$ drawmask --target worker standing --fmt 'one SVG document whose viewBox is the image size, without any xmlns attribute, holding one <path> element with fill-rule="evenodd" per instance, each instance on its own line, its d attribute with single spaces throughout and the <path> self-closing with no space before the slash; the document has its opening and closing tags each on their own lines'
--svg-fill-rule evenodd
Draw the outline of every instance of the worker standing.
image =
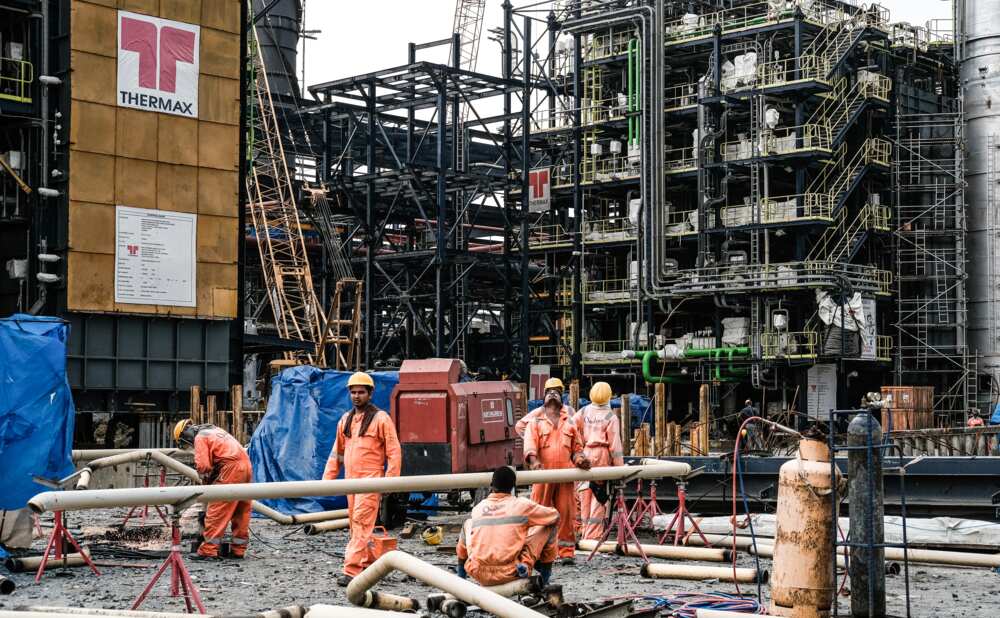
<svg viewBox="0 0 1000 618">
<path fill-rule="evenodd" d="M 591 403 L 580 410 L 574 417 L 584 445 L 583 452 L 593 466 L 620 466 L 624 465 L 620 426 L 620 421 L 610 407 L 611 387 L 607 382 L 597 382 L 591 388 L 589 395 Z M 600 540 L 604 532 L 604 525 L 607 513 L 606 506 L 608 496 L 602 485 L 584 481 L 578 488 L 581 508 L 582 538 L 590 540 Z"/>
<path fill-rule="evenodd" d="M 470 576 L 482 586 L 500 585 L 530 575 L 533 569 L 539 573 L 544 584 L 548 583 L 557 554 L 556 535 L 559 513 L 553 508 L 542 506 L 530 500 L 512 496 L 517 474 L 509 465 L 495 469 L 491 483 L 491 494 L 474 507 L 470 518 L 464 523 L 456 549 L 458 560 L 458 574 L 463 578 Z"/>
<path fill-rule="evenodd" d="M 985 424 L 978 410 L 973 410 L 970 415 L 967 422 L 967 427 L 973 428 L 974 427 L 981 427 Z"/>
<path fill-rule="evenodd" d="M 401 449 L 395 428 L 388 414 L 370 403 L 375 386 L 371 376 L 363 372 L 356 372 L 350 378 L 347 385 L 353 408 L 339 420 L 336 438 L 323 474 L 324 481 L 337 479 L 342 464 L 346 478 L 399 477 L 401 466 Z M 336 582 L 341 586 L 347 586 L 351 580 L 375 560 L 372 536 L 378 514 L 381 495 L 373 494 L 348 495 L 348 506 L 350 525 L 350 539 L 345 550 L 343 572 Z"/>
<path fill-rule="evenodd" d="M 531 470 L 571 468 L 575 466 L 585 470 L 591 467 L 590 461 L 583 453 L 583 444 L 570 410 L 562 402 L 562 382 L 554 378 L 546 383 L 543 407 L 531 412 L 526 418 L 524 437 L 524 453 L 526 466 Z M 576 500 L 574 482 L 564 483 L 534 484 L 532 488 L 531 500 L 541 505 L 556 508 L 560 517 L 558 532 L 558 553 L 565 563 L 572 563 L 576 544 L 574 525 L 576 517 Z"/>
<path fill-rule="evenodd" d="M 177 423 L 174 428 L 174 440 L 184 448 L 194 450 L 195 467 L 203 484 L 224 484 L 247 483 L 252 482 L 252 466 L 247 452 L 235 438 L 222 429 L 210 424 L 196 425 L 188 418 Z M 239 559 L 244 558 L 247 547 L 252 506 L 251 500 L 219 502 L 209 503 L 206 510 L 203 540 L 192 559 L 217 559 L 223 536 L 228 526 L 232 529 L 231 557 Z"/>
<path fill-rule="evenodd" d="M 529 415 L 542 409 L 542 407 L 532 409 L 530 413 L 524 416 L 515 423 L 515 432 L 518 436 L 523 437 L 527 426 Z M 549 378 L 544 385 L 544 391 L 557 387 L 560 391 L 560 398 L 563 397 L 561 393 L 565 390 L 562 381 L 558 378 Z M 575 413 L 573 407 L 564 403 L 564 407 L 572 417 Z"/>
</svg>

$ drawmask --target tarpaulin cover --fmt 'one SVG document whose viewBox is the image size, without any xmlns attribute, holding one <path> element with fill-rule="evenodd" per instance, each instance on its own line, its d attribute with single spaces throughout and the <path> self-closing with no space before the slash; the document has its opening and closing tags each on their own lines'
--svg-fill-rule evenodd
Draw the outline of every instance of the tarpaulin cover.
<svg viewBox="0 0 1000 618">
<path fill-rule="evenodd" d="M 653 411 L 651 408 L 651 400 L 646 396 L 632 394 L 629 397 L 632 420 L 631 425 L 633 429 L 637 428 L 643 423 L 649 423 L 651 431 L 654 429 Z M 530 400 L 528 410 L 530 411 L 542 406 L 544 400 Z M 610 402 L 612 409 L 621 409 L 621 398 L 613 398 Z M 591 403 L 588 399 L 581 397 L 579 400 L 579 407 L 581 408 Z M 564 395 L 563 400 L 566 405 L 570 404 L 568 395 Z"/>
<path fill-rule="evenodd" d="M 12 510 L 25 507 L 31 497 L 48 489 L 32 480 L 33 476 L 56 479 L 68 476 L 74 469 L 71 457 L 75 410 L 66 374 L 66 344 L 69 328 L 65 322 L 55 318 L 16 314 L 0 321 L 0 489 L 0 509 Z"/>
<path fill-rule="evenodd" d="M 320 480 L 335 439 L 337 425 L 341 417 L 352 408 L 346 385 L 352 372 L 324 370 L 308 366 L 298 366 L 286 369 L 272 379 L 267 411 L 251 438 L 249 453 L 253 467 L 253 482 Z M 346 507 L 346 498 L 340 496 L 265 500 L 265 504 L 286 514 L 307 513 Z M 391 394 L 398 381 L 398 372 L 374 372 L 375 391 L 371 403 L 389 412 Z"/>
</svg>

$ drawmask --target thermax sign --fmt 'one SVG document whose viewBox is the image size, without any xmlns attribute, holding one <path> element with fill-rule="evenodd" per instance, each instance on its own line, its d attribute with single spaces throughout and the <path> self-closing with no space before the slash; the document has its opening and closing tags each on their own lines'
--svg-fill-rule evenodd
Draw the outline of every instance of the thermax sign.
<svg viewBox="0 0 1000 618">
<path fill-rule="evenodd" d="M 198 91 L 200 26 L 123 11 L 118 11 L 118 44 L 117 97 L 119 106 L 198 118 Z"/>
</svg>

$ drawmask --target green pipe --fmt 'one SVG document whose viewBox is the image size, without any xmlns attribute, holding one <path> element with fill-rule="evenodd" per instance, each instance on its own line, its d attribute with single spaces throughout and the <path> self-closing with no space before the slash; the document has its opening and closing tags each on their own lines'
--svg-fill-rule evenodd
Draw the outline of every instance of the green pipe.
<svg viewBox="0 0 1000 618">
<path fill-rule="evenodd" d="M 657 358 L 657 352 L 654 350 L 648 350 L 644 352 L 635 352 L 635 357 L 639 359 L 641 354 L 642 361 L 642 368 L 644 380 L 648 383 L 654 384 L 659 383 L 678 383 L 691 382 L 687 376 L 682 377 L 682 374 L 655 375 L 652 371 L 652 363 L 653 359 Z"/>
<path fill-rule="evenodd" d="M 685 350 L 684 358 L 707 358 L 715 361 L 715 381 L 730 381 L 741 376 L 746 376 L 748 372 L 745 368 L 736 368 L 732 366 L 733 356 L 749 356 L 751 350 L 747 347 L 729 348 L 691 349 Z M 656 350 L 634 351 L 631 357 L 642 360 L 642 369 L 644 380 L 648 383 L 687 383 L 692 380 L 687 374 L 679 373 L 671 373 L 660 375 L 653 372 L 652 364 L 654 359 L 659 358 Z M 727 357 L 728 363 L 725 377 L 722 372 L 721 358 L 724 353 Z"/>
</svg>

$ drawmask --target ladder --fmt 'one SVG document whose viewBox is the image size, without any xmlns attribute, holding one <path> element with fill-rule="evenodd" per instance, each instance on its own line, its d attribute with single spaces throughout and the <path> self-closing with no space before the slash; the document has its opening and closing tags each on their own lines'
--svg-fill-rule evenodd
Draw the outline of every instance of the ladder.
<svg viewBox="0 0 1000 618">
<path fill-rule="evenodd" d="M 253 73 L 249 127 L 250 168 L 246 178 L 249 213 L 257 242 L 265 286 L 279 337 L 303 343 L 305 350 L 284 353 L 287 360 L 325 366 L 324 350 L 321 344 L 324 327 L 324 316 L 313 286 L 312 276 L 296 203 L 293 182 L 269 88 L 267 75 L 254 29 L 251 41 L 251 69 Z"/>
<path fill-rule="evenodd" d="M 761 192 L 760 181 L 762 164 L 759 159 L 763 154 L 763 148 L 764 96 L 755 92 L 750 95 L 750 137 L 752 156 L 750 170 L 750 204 L 752 209 L 751 218 L 754 225 L 750 234 L 750 253 L 747 263 L 755 265 L 761 263 L 760 246 L 761 231 L 759 227 L 761 223 Z"/>
<path fill-rule="evenodd" d="M 345 278 L 337 281 L 329 312 L 326 318 L 326 330 L 323 338 L 324 344 L 332 347 L 335 368 L 344 371 L 359 371 L 361 364 L 361 322 L 363 298 L 363 281 Z"/>
<path fill-rule="evenodd" d="M 464 70 L 473 72 L 477 69 L 479 51 L 485 11 L 486 0 L 457 0 L 454 16 L 452 32 L 459 35 L 459 67 Z M 467 150 L 465 126 L 469 115 L 469 105 L 463 102 L 460 106 L 458 126 L 453 127 L 454 134 L 453 139 L 455 147 L 455 170 L 460 171 L 466 171 Z M 446 119 L 440 119 L 440 124 L 444 124 Z M 456 50 L 452 49 L 452 58 Z"/>
</svg>

